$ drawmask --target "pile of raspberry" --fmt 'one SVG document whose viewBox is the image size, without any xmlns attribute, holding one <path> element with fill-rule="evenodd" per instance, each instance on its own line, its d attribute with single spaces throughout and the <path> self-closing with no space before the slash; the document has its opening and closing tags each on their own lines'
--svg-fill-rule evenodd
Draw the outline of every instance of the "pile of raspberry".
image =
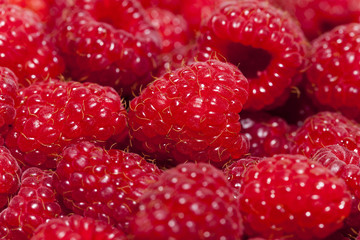
<svg viewBox="0 0 360 240">
<path fill-rule="evenodd" d="M 13 240 L 360 240 L 360 0 L 0 0 L 0 239 Z"/>
</svg>

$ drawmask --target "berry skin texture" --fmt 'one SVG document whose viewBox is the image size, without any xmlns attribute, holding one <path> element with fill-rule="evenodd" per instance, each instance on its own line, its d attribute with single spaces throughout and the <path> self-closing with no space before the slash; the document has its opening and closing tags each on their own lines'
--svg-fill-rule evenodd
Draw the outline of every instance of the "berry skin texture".
<svg viewBox="0 0 360 240">
<path fill-rule="evenodd" d="M 289 136 L 291 142 L 290 153 L 297 154 L 302 154 L 308 157 L 312 157 L 316 151 L 326 146 L 336 144 L 343 146 L 359 154 L 360 140 L 360 126 L 355 122 L 347 118 L 340 113 L 336 112 L 320 112 L 307 118 L 304 122 L 305 123 Z"/>
<path fill-rule="evenodd" d="M 240 201 L 240 210 L 244 218 L 244 222 L 246 233 L 250 236 L 260 236 L 269 239 L 280 237 L 287 239 L 322 239 L 334 232 L 342 227 L 343 221 L 350 213 L 351 203 L 351 198 L 346 186 L 345 182 L 319 163 L 309 160 L 306 156 L 298 155 L 283 154 L 263 159 L 257 164 L 251 167 L 246 171 L 242 185 Z"/>
<path fill-rule="evenodd" d="M 16 193 L 20 186 L 20 182 L 21 170 L 15 158 L 13 157 L 8 149 L 2 146 L 0 148 L 0 167 L 1 165 L 0 172 L 0 209 L 4 208 L 8 204 L 9 198 L 12 195 Z"/>
<path fill-rule="evenodd" d="M 61 209 L 56 199 L 56 194 L 53 185 L 53 172 L 48 171 L 44 171 L 38 168 L 32 167 L 23 172 L 21 179 L 21 186 L 19 192 L 11 199 L 7 208 L 0 213 L 0 239 L 9 239 L 14 240 L 21 239 L 25 240 L 30 238 L 36 228 L 47 220 L 57 217 L 61 214 Z"/>
<path fill-rule="evenodd" d="M 241 121 L 242 128 L 241 132 L 249 139 L 250 143 L 250 148 L 249 153 L 253 156 L 257 156 L 261 157 L 266 156 L 271 156 L 276 154 L 280 154 L 289 153 L 290 149 L 290 143 L 288 139 L 288 136 L 293 129 L 291 126 L 289 126 L 285 120 L 279 117 L 273 116 L 264 112 L 245 112 L 241 114 L 240 123 Z"/>
<path fill-rule="evenodd" d="M 119 230 L 113 227 L 109 224 L 105 222 L 91 218 L 85 217 L 78 215 L 74 214 L 69 216 L 57 218 L 52 219 L 47 222 L 42 224 L 35 230 L 34 234 L 30 240 L 69 240 L 67 239 L 76 240 L 123 240 L 127 239 L 124 234 Z"/>
<path fill-rule="evenodd" d="M 99 219 L 110 223 L 125 231 L 127 230 L 128 222 L 136 207 L 138 199 L 149 185 L 157 180 L 161 172 L 154 164 L 146 162 L 143 158 L 136 154 L 113 149 L 108 151 L 89 142 L 80 142 L 64 149 L 60 159 L 56 170 L 55 187 L 57 191 L 61 196 L 66 207 L 78 214 L 96 219 Z"/>
<path fill-rule="evenodd" d="M 1 48 L 0 53 L 0 66 L 7 67 L 15 73 L 19 80 L 19 86 L 27 86 L 36 81 L 40 81 L 50 77 L 56 77 L 64 71 L 64 64 L 62 59 L 59 55 L 54 46 L 45 33 L 45 30 L 38 16 L 33 12 L 15 5 L 9 4 L 0 4 L 0 20 L 2 23 L 0 27 Z"/>
<path fill-rule="evenodd" d="M 243 231 L 242 220 L 238 208 L 238 203 L 234 197 L 232 188 L 223 173 L 210 164 L 202 163 L 183 163 L 174 168 L 166 170 L 160 177 L 156 183 L 151 184 L 139 201 L 139 209 L 134 218 L 131 225 L 132 232 L 135 240 L 149 239 L 149 235 L 153 239 L 161 240 L 170 239 L 176 240 L 185 239 L 202 239 L 207 240 L 224 239 L 228 240 L 233 239 L 241 239 Z"/>
<path fill-rule="evenodd" d="M 248 152 L 248 141 L 240 134 L 241 126 L 239 120 L 239 114 L 247 98 L 248 81 L 235 66 L 215 60 L 210 60 L 205 62 L 197 62 L 166 74 L 162 77 L 157 79 L 130 102 L 129 119 L 130 134 L 134 148 L 148 155 L 157 160 L 159 164 L 174 165 L 188 161 L 199 162 L 208 162 L 221 166 L 229 160 L 240 157 Z"/>
<path fill-rule="evenodd" d="M 197 58 L 199 61 L 211 58 L 218 58 L 231 63 L 238 67 L 249 81 L 249 98 L 244 108 L 248 110 L 258 110 L 277 106 L 286 100 L 287 96 L 290 92 L 290 87 L 296 85 L 300 74 L 305 68 L 307 64 L 306 58 L 308 50 L 308 44 L 299 27 L 293 19 L 285 12 L 265 2 L 249 0 L 243 1 L 231 1 L 227 4 L 223 4 L 218 10 L 214 12 L 211 16 L 203 25 L 200 30 L 200 35 L 197 41 Z"/>
<path fill-rule="evenodd" d="M 332 31 L 325 33 L 313 41 L 311 53 L 311 63 L 310 68 L 306 71 L 307 81 L 307 93 L 318 104 L 329 109 L 340 111 L 346 116 L 350 118 L 360 119 L 360 115 L 358 110 L 360 106 L 360 71 L 360 61 L 356 59 L 360 58 L 360 23 L 350 23 L 352 24 L 342 25 L 335 28 Z"/>
<path fill-rule="evenodd" d="M 79 81 L 95 82 L 101 85 L 114 87 L 115 89 L 128 97 L 132 97 L 137 91 L 141 85 L 145 85 L 153 80 L 151 73 L 157 66 L 157 57 L 160 51 L 161 42 L 159 34 L 151 24 L 146 12 L 137 1 L 133 0 L 106 0 L 108 1 L 96 0 L 87 1 L 83 0 L 77 0 L 62 12 L 65 17 L 59 18 L 56 34 L 57 44 L 67 64 L 68 74 L 73 79 Z"/>
<path fill-rule="evenodd" d="M 9 130 L 9 125 L 13 123 L 16 113 L 15 104 L 15 100 L 17 95 L 18 87 L 18 79 L 16 75 L 8 68 L 4 67 L 0 67 L 0 137 L 0 142 L 2 146 L 4 142 L 4 137 Z"/>
<path fill-rule="evenodd" d="M 68 82 L 52 79 L 50 81 L 35 83 L 30 86 L 19 91 L 15 106 L 17 115 L 12 127 L 6 137 L 5 143 L 23 167 L 35 166 L 47 169 L 56 167 L 55 160 L 65 146 L 77 141 L 84 140 L 97 142 L 99 144 L 122 142 L 126 138 L 128 131 L 126 124 L 126 118 L 127 114 L 125 109 L 122 105 L 121 98 L 115 90 L 109 87 L 104 87 L 94 83 L 83 83 L 68 81 Z"/>
</svg>

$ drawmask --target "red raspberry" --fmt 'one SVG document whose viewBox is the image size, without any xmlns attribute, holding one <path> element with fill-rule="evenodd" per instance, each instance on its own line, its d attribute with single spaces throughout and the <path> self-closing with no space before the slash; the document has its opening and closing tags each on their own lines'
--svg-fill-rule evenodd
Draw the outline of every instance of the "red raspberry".
<svg viewBox="0 0 360 240">
<path fill-rule="evenodd" d="M 0 26 L 1 45 L 0 56 L 0 66 L 8 67 L 14 72 L 19 79 L 19 84 L 22 86 L 28 86 L 30 83 L 43 80 L 44 78 L 55 77 L 62 73 L 64 69 L 64 65 L 62 60 L 58 55 L 52 43 L 48 40 L 43 26 L 38 16 L 34 12 L 22 8 L 16 5 L 6 4 L 0 4 L 0 22 L 3 22 Z"/>
<path fill-rule="evenodd" d="M 89 142 L 82 142 L 65 148 L 60 159 L 56 170 L 55 187 L 58 192 L 62 197 L 65 206 L 79 214 L 112 223 L 126 231 L 129 219 L 137 204 L 137 200 L 142 194 L 149 184 L 156 181 L 161 172 L 155 165 L 147 162 L 137 154 L 124 152 L 119 150 L 110 150 L 108 151 Z"/>
<path fill-rule="evenodd" d="M 236 65 L 249 80 L 249 99 L 245 105 L 245 109 L 259 110 L 273 105 L 277 105 L 285 100 L 290 91 L 290 87 L 295 85 L 301 71 L 303 71 L 306 65 L 305 57 L 307 53 L 307 42 L 301 30 L 294 20 L 285 12 L 272 6 L 269 3 L 250 0 L 230 2 L 214 12 L 201 28 L 197 44 L 198 48 L 197 59 L 202 60 L 212 58 L 221 58 Z"/>
<path fill-rule="evenodd" d="M 264 112 L 247 112 L 241 114 L 241 120 L 240 120 L 242 128 L 241 132 L 249 139 L 250 143 L 250 148 L 249 153 L 254 156 L 271 156 L 275 154 L 289 153 L 290 143 L 288 139 L 288 136 L 293 129 L 291 126 L 289 126 L 285 120 L 279 117 L 273 116 Z"/>
<path fill-rule="evenodd" d="M 53 79 L 49 80 L 51 81 L 35 83 L 28 87 L 20 90 L 16 102 L 17 117 L 5 140 L 6 145 L 23 166 L 38 166 L 44 168 L 54 168 L 56 164 L 55 160 L 58 154 L 60 154 L 63 148 L 73 142 L 81 140 L 93 141 L 101 144 L 107 141 L 111 143 L 122 141 L 127 135 L 126 116 L 127 114 L 125 109 L 122 105 L 120 97 L 115 90 L 109 87 L 103 87 L 93 83 L 65 82 Z"/>
<path fill-rule="evenodd" d="M 143 7 L 147 8 L 156 6 L 163 9 L 166 9 L 178 14 L 180 11 L 179 7 L 182 3 L 183 0 L 139 0 Z"/>
<path fill-rule="evenodd" d="M 9 69 L 5 67 L 0 67 L 0 142 L 2 146 L 4 142 L 3 138 L 7 133 L 9 129 L 9 125 L 12 124 L 15 118 L 16 112 L 14 104 L 15 99 L 17 95 L 18 85 L 18 79 L 13 72 Z"/>
<path fill-rule="evenodd" d="M 360 58 L 360 23 L 353 23 L 351 24 L 339 26 L 315 39 L 312 44 L 311 65 L 306 74 L 308 80 L 307 89 L 308 94 L 314 98 L 317 103 L 331 109 L 337 110 L 343 112 L 347 117 L 360 119 L 360 114 L 358 110 L 360 106 L 360 61 L 355 59 Z"/>
<path fill-rule="evenodd" d="M 29 239 L 36 228 L 47 220 L 59 216 L 61 213 L 61 209 L 55 197 L 55 191 L 52 184 L 53 178 L 53 173 L 51 172 L 41 170 L 37 168 L 29 168 L 22 174 L 21 181 L 21 186 L 18 194 L 11 199 L 7 208 L 0 213 L 0 239 L 10 239 L 14 240 L 21 239 Z"/>
<path fill-rule="evenodd" d="M 168 10 L 156 7 L 146 8 L 146 10 L 151 20 L 151 23 L 160 34 L 162 39 L 162 53 L 168 53 L 183 46 L 187 45 L 190 41 L 192 36 L 187 23 L 181 15 L 176 15 Z"/>
<path fill-rule="evenodd" d="M 283 237 L 286 239 L 321 239 L 329 235 L 342 227 L 343 221 L 350 213 L 351 203 L 351 199 L 345 183 L 342 179 L 337 177 L 328 169 L 317 162 L 311 161 L 306 157 L 301 155 L 297 155 L 283 154 L 263 159 L 258 164 L 251 167 L 246 171 L 242 185 L 240 201 L 240 210 L 244 217 L 245 231 L 251 236 L 261 236 L 268 239 L 271 238 Z"/>
<path fill-rule="evenodd" d="M 96 220 L 78 215 L 75 214 L 70 216 L 52 219 L 45 223 L 39 226 L 35 231 L 33 236 L 30 240 L 70 240 L 68 239 L 75 240 L 123 240 L 127 239 L 124 234 L 119 230 L 113 227 L 109 224 L 102 221 Z"/>
<path fill-rule="evenodd" d="M 7 206 L 9 199 L 10 196 L 16 193 L 20 186 L 20 180 L 21 170 L 15 158 L 11 155 L 10 151 L 6 148 L 1 146 L 0 149 L 0 205 L 0 209 L 4 208 L 3 207 Z"/>
<path fill-rule="evenodd" d="M 111 0 L 107 1 L 97 0 L 85 1 L 87 0 L 77 0 L 72 7 L 65 10 L 63 19 L 59 20 L 56 36 L 58 45 L 65 59 L 70 76 L 75 80 L 82 81 L 96 82 L 102 85 L 111 86 L 129 96 L 143 84 L 146 84 L 153 80 L 151 73 L 156 67 L 157 55 L 160 50 L 160 37 L 157 32 L 152 26 L 145 11 L 136 0 Z"/>
<path fill-rule="evenodd" d="M 148 239 L 150 235 L 152 239 L 162 240 L 169 239 L 179 240 L 188 239 L 241 239 L 243 231 L 242 220 L 238 210 L 239 208 L 238 203 L 234 197 L 233 189 L 222 172 L 209 164 L 201 163 L 186 163 L 165 171 L 156 183 L 151 184 L 139 201 L 139 209 L 134 218 L 131 225 L 135 240 Z"/>
<path fill-rule="evenodd" d="M 301 27 L 307 37 L 311 40 L 317 37 L 321 34 L 330 30 L 339 25 L 345 24 L 353 22 L 360 22 L 360 5 L 358 0 L 286 0 L 271 0 L 277 4 L 278 4 L 293 15 L 298 20 L 301 25 Z"/>
<path fill-rule="evenodd" d="M 231 159 L 239 158 L 248 151 L 248 141 L 240 134 L 241 126 L 239 120 L 239 114 L 247 98 L 248 83 L 246 79 L 237 68 L 230 64 L 214 60 L 210 60 L 206 62 L 198 62 L 166 74 L 162 77 L 157 79 L 150 85 L 137 97 L 130 102 L 129 119 L 130 134 L 132 138 L 132 143 L 135 148 L 148 154 L 161 163 L 172 165 L 188 161 L 203 162 L 210 162 L 217 165 L 222 165 Z"/>
<path fill-rule="evenodd" d="M 304 120 L 304 125 L 300 127 L 289 137 L 291 142 L 290 152 L 295 153 L 302 154 L 310 158 L 316 151 L 325 146 L 336 144 L 339 144 L 358 153 L 360 149 L 360 126 L 356 123 L 347 118 L 340 113 L 330 112 L 320 112 Z"/>
</svg>

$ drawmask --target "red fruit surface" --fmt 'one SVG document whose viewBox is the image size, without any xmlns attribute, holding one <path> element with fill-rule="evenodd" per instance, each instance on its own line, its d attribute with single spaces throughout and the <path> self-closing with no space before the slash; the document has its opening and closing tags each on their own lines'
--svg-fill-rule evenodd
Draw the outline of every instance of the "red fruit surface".
<svg viewBox="0 0 360 240">
<path fill-rule="evenodd" d="M 149 239 L 149 235 L 153 239 L 161 240 L 170 239 L 178 240 L 183 239 L 241 239 L 243 232 L 243 228 L 241 216 L 238 209 L 238 203 L 234 197 L 232 188 L 222 172 L 209 164 L 201 163 L 185 163 L 171 169 L 166 170 L 160 177 L 158 181 L 150 185 L 148 189 L 139 200 L 139 209 L 134 218 L 131 226 L 133 235 L 135 240 L 145 239 Z"/>
<path fill-rule="evenodd" d="M 275 4 L 279 4 L 283 8 L 294 16 L 299 22 L 306 36 L 311 40 L 317 37 L 323 33 L 329 31 L 337 26 L 353 22 L 360 22 L 360 5 L 358 0 L 285 0 L 271 0 Z"/>
<path fill-rule="evenodd" d="M 238 69 L 232 65 L 215 60 L 211 60 L 204 62 L 197 62 L 168 73 L 157 79 L 150 85 L 142 91 L 141 95 L 135 98 L 130 102 L 129 119 L 130 134 L 134 148 L 147 154 L 160 163 L 174 165 L 188 161 L 203 162 L 210 162 L 220 166 L 232 159 L 238 158 L 248 152 L 248 141 L 240 134 L 241 126 L 239 120 L 239 114 L 248 96 L 248 82 Z"/>
<path fill-rule="evenodd" d="M 285 120 L 279 117 L 270 115 L 265 112 L 259 112 L 247 112 L 241 113 L 241 117 L 240 121 L 242 126 L 241 132 L 249 139 L 250 144 L 250 148 L 249 153 L 253 156 L 271 156 L 276 154 L 289 153 L 290 149 L 290 142 L 288 136 L 293 129 Z"/>
<path fill-rule="evenodd" d="M 360 23 L 353 23 L 339 26 L 315 39 L 312 44 L 311 57 L 311 67 L 306 71 L 307 81 L 307 92 L 309 96 L 313 98 L 316 103 L 330 109 L 340 111 L 349 118 L 355 118 L 360 119 L 360 114 L 358 110 L 360 106 L 360 61 L 358 60 L 360 57 Z"/>
<path fill-rule="evenodd" d="M 25 240 L 30 238 L 36 228 L 47 220 L 57 217 L 61 214 L 61 209 L 59 204 L 57 203 L 55 190 L 53 184 L 53 173 L 49 171 L 44 171 L 35 167 L 27 169 L 22 175 L 21 180 L 21 186 L 19 192 L 11 199 L 7 208 L 0 213 L 0 239 L 19 240 Z"/>
<path fill-rule="evenodd" d="M 103 145 L 106 142 L 114 143 L 124 141 L 127 135 L 126 117 L 127 113 L 121 102 L 121 98 L 115 90 L 109 87 L 104 87 L 94 83 L 82 83 L 70 81 L 66 82 L 54 79 L 48 81 L 36 83 L 19 91 L 15 106 L 17 116 L 13 125 L 6 137 L 5 143 L 23 167 L 36 166 L 44 168 L 56 168 L 55 159 L 61 152 L 64 147 L 76 141 L 83 140 L 93 141 Z"/>
<path fill-rule="evenodd" d="M 161 42 L 160 37 L 148 18 L 147 13 L 136 0 L 128 0 L 124 1 L 116 0 L 94 0 L 88 1 L 82 0 L 78 0 L 63 11 L 62 17 L 58 22 L 56 33 L 57 44 L 66 62 L 68 73 L 74 80 L 94 82 L 104 85 L 113 87 L 117 90 L 130 97 L 139 89 L 141 85 L 145 85 L 153 80 L 151 73 L 157 66 L 157 55 L 159 54 Z"/>
<path fill-rule="evenodd" d="M 105 222 L 91 218 L 85 217 L 78 215 L 74 214 L 69 216 L 57 218 L 52 219 L 47 222 L 42 224 L 35 230 L 31 240 L 86 240 L 123 240 L 127 239 L 124 234 L 119 230 L 113 227 L 109 224 Z"/>
<path fill-rule="evenodd" d="M 355 122 L 347 118 L 340 113 L 336 112 L 320 112 L 305 119 L 304 125 L 298 128 L 290 137 L 291 144 L 290 151 L 292 153 L 302 154 L 310 158 L 319 149 L 329 145 L 338 144 L 343 146 L 358 153 L 360 145 L 360 126 Z"/>
<path fill-rule="evenodd" d="M 245 230 L 251 236 L 261 236 L 268 239 L 273 238 L 282 237 L 286 239 L 320 239 L 324 238 L 342 227 L 344 219 L 349 215 L 351 207 L 351 198 L 345 182 L 319 163 L 310 160 L 306 157 L 301 155 L 282 154 L 264 159 L 246 171 L 242 185 L 240 201 L 240 209 L 244 218 Z"/>
<path fill-rule="evenodd" d="M 290 88 L 297 83 L 300 73 L 306 68 L 307 42 L 300 28 L 292 18 L 285 12 L 267 3 L 253 0 L 247 0 L 243 1 L 231 1 L 215 11 L 202 27 L 200 30 L 200 35 L 197 42 L 198 48 L 197 59 L 202 60 L 213 58 L 222 59 L 233 64 L 238 67 L 249 81 L 249 98 L 245 105 L 245 109 L 258 110 L 272 107 L 284 102 L 290 92 Z"/>
<path fill-rule="evenodd" d="M 143 158 L 136 154 L 113 149 L 108 151 L 89 142 L 83 142 L 66 147 L 61 155 L 56 171 L 55 186 L 57 191 L 61 196 L 66 207 L 78 214 L 108 222 L 124 230 L 128 228 L 128 222 L 136 208 L 138 199 L 149 185 L 157 180 L 161 172 L 154 164 L 146 162 Z"/>
<path fill-rule="evenodd" d="M 6 148 L 1 146 L 0 149 L 0 209 L 4 208 L 8 203 L 11 196 L 16 193 L 20 186 L 20 182 L 21 170 L 15 158 L 11 155 L 10 151 Z"/>
<path fill-rule="evenodd" d="M 1 47 L 0 54 L 0 66 L 7 67 L 13 71 L 17 77 L 21 86 L 26 86 L 36 81 L 41 81 L 46 78 L 59 76 L 64 70 L 64 66 L 63 61 L 57 52 L 53 44 L 51 43 L 39 18 L 33 11 L 22 8 L 16 5 L 8 4 L 0 4 L 0 22 L 3 22 L 0 26 Z"/>
</svg>

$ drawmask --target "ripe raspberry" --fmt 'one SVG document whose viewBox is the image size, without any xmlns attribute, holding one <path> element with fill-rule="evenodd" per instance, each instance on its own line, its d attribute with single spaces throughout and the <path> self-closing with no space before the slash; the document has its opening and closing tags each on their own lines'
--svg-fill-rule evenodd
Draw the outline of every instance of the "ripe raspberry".
<svg viewBox="0 0 360 240">
<path fill-rule="evenodd" d="M 4 208 L 3 207 L 7 206 L 9 199 L 10 196 L 16 193 L 20 186 L 20 180 L 21 170 L 15 158 L 11 155 L 10 151 L 6 148 L 1 146 L 0 149 L 0 205 L 0 209 Z"/>
<path fill-rule="evenodd" d="M 28 87 L 20 90 L 16 102 L 17 117 L 5 140 L 6 146 L 10 149 L 21 165 L 26 167 L 33 166 L 38 166 L 44 168 L 55 168 L 56 164 L 55 159 L 61 152 L 64 147 L 76 141 L 83 140 L 93 141 L 102 144 L 107 141 L 111 143 L 120 142 L 127 136 L 126 115 L 126 111 L 122 105 L 120 97 L 115 90 L 109 87 L 103 87 L 93 83 L 65 82 L 54 79 L 44 82 L 35 83 Z"/>
<path fill-rule="evenodd" d="M 34 234 L 30 240 L 69 240 L 67 239 L 76 240 L 123 240 L 127 239 L 121 231 L 102 221 L 96 220 L 78 215 L 75 214 L 70 216 L 52 219 L 47 222 L 42 224 L 35 230 Z"/>
<path fill-rule="evenodd" d="M 187 163 L 181 164 L 174 168 L 166 170 L 160 177 L 158 181 L 150 185 L 148 189 L 139 200 L 139 209 L 134 218 L 131 225 L 132 232 L 135 240 L 148 239 L 150 238 L 159 240 L 172 239 L 176 240 L 185 239 L 241 239 L 243 231 L 242 220 L 238 210 L 239 208 L 238 203 L 234 197 L 233 190 L 223 173 L 211 165 L 203 163 Z"/>
<path fill-rule="evenodd" d="M 301 25 L 301 27 L 307 37 L 311 40 L 317 37 L 323 33 L 329 31 L 335 27 L 339 25 L 345 24 L 353 22 L 360 22 L 360 5 L 358 0 L 324 0 L 320 1 L 316 0 L 271 0 L 277 4 L 278 4 L 287 11 L 291 13 L 298 20 Z"/>
<path fill-rule="evenodd" d="M 56 51 L 55 48 L 46 35 L 44 28 L 38 16 L 34 12 L 22 8 L 16 5 L 6 4 L 0 4 L 0 22 L 2 23 L 0 26 L 1 46 L 0 55 L 0 66 L 8 67 L 14 72 L 19 79 L 19 84 L 22 86 L 27 86 L 31 83 L 45 79 L 43 78 L 55 77 L 62 73 L 64 69 L 63 61 Z"/>
<path fill-rule="evenodd" d="M 129 119 L 130 134 L 132 138 L 133 147 L 144 152 L 165 165 L 174 165 L 188 161 L 203 162 L 209 162 L 221 166 L 228 161 L 240 157 L 248 151 L 248 141 L 240 134 L 241 126 L 239 120 L 239 114 L 247 98 L 248 81 L 234 65 L 213 60 L 205 62 L 198 62 L 166 74 L 162 77 L 157 79 L 150 85 L 137 97 L 130 102 Z"/>
<path fill-rule="evenodd" d="M 320 239 L 324 238 L 342 227 L 343 221 L 350 213 L 351 203 L 351 199 L 345 183 L 342 179 L 337 177 L 328 169 L 317 162 L 311 161 L 306 157 L 301 155 L 297 155 L 283 154 L 263 159 L 258 164 L 251 167 L 245 172 L 240 198 L 240 209 L 244 219 L 245 231 L 251 236 L 261 236 L 265 238 L 270 238 L 283 237 L 286 239 Z"/>
<path fill-rule="evenodd" d="M 244 109 L 259 110 L 265 108 L 269 108 L 273 105 L 277 105 L 285 100 L 290 91 L 290 87 L 296 84 L 300 73 L 306 67 L 307 44 L 306 40 L 301 30 L 294 20 L 285 12 L 272 6 L 268 3 L 254 0 L 247 0 L 243 1 L 234 1 L 224 5 L 212 14 L 208 21 L 202 26 L 197 43 L 198 47 L 197 59 L 202 60 L 212 58 L 221 58 L 236 65 L 249 80 L 249 98 Z"/>
<path fill-rule="evenodd" d="M 18 79 L 13 72 L 9 69 L 5 67 L 0 67 L 0 144 L 3 145 L 4 141 L 3 137 L 6 135 L 9 129 L 9 125 L 12 124 L 15 118 L 16 112 L 14 105 L 14 101 L 17 95 L 18 85 Z"/>
<path fill-rule="evenodd" d="M 324 34 L 312 42 L 311 65 L 306 74 L 308 80 L 307 89 L 307 93 L 319 104 L 331 109 L 337 110 L 343 112 L 347 117 L 360 119 L 360 114 L 358 110 L 360 106 L 360 84 L 360 61 L 356 60 L 360 57 L 360 23 L 351 23 L 353 24 L 344 25 L 337 27 L 331 31 Z"/>
<path fill-rule="evenodd" d="M 302 154 L 310 158 L 319 149 L 329 145 L 338 144 L 343 146 L 358 153 L 360 145 L 360 127 L 357 123 L 350 120 L 340 113 L 330 112 L 320 112 L 306 119 L 303 126 L 299 127 L 289 138 L 291 142 L 290 152 L 295 153 Z"/>
<path fill-rule="evenodd" d="M 155 165 L 147 162 L 137 154 L 124 152 L 119 150 L 110 150 L 108 151 L 89 142 L 82 142 L 70 146 L 64 149 L 56 169 L 55 188 L 61 196 L 66 207 L 79 214 L 108 222 L 117 226 L 121 229 L 126 230 L 128 226 L 128 222 L 137 204 L 137 199 L 141 196 L 148 185 L 157 180 L 161 172 Z"/>
<path fill-rule="evenodd" d="M 249 156 L 251 157 L 242 158 L 231 163 L 226 166 L 223 171 L 226 176 L 228 180 L 235 189 L 237 189 L 235 192 L 235 197 L 239 197 L 239 195 L 245 173 L 250 167 L 256 164 L 262 159 L 261 157 L 257 157 Z"/>
<path fill-rule="evenodd" d="M 160 37 L 157 32 L 152 26 L 145 11 L 136 0 L 111 0 L 107 1 L 97 0 L 85 1 L 87 0 L 77 0 L 72 7 L 67 8 L 64 12 L 65 17 L 59 20 L 56 35 L 58 46 L 66 62 L 69 74 L 74 80 L 94 82 L 98 83 L 102 85 L 111 86 L 129 96 L 143 84 L 149 83 L 152 79 L 151 72 L 156 68 L 157 56 L 160 50 Z"/>
<path fill-rule="evenodd" d="M 29 168 L 22 174 L 21 181 L 21 186 L 17 195 L 11 199 L 7 208 L 0 213 L 0 239 L 29 239 L 36 228 L 47 220 L 59 216 L 61 213 L 61 209 L 55 198 L 55 191 L 52 184 L 53 178 L 53 173 L 51 172 L 41 170 L 37 168 Z"/>
<path fill-rule="evenodd" d="M 242 128 L 241 132 L 249 139 L 250 143 L 250 148 L 249 153 L 254 156 L 271 156 L 275 154 L 289 153 L 290 143 L 288 139 L 288 136 L 293 129 L 291 126 L 289 126 L 285 120 L 279 117 L 273 116 L 264 112 L 247 112 L 241 114 L 241 120 L 240 120 Z"/>
</svg>

